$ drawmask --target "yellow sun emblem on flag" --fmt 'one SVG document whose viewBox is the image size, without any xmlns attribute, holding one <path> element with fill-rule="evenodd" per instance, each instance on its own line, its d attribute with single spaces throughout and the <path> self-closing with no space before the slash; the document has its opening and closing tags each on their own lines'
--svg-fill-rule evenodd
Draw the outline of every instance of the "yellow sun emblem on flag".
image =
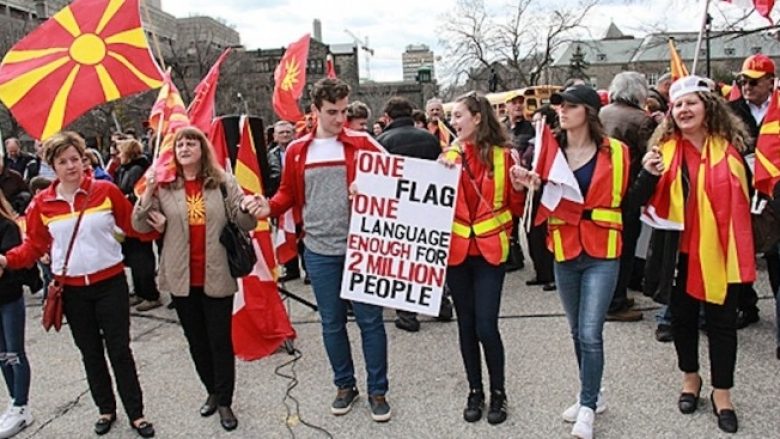
<svg viewBox="0 0 780 439">
<path fill-rule="evenodd" d="M 12 111 L 28 132 L 38 138 L 45 139 L 96 105 L 161 85 L 161 72 L 151 57 L 138 12 L 138 0 L 78 0 L 65 7 L 8 51 L 0 66 L 0 98 Z"/>
<path fill-rule="evenodd" d="M 285 64 L 285 75 L 281 85 L 282 90 L 287 91 L 291 90 L 294 86 L 299 80 L 300 73 L 300 69 L 299 65 L 297 61 L 293 59 Z"/>
<path fill-rule="evenodd" d="M 201 193 L 186 197 L 188 211 L 189 225 L 204 225 L 206 221 L 205 202 Z"/>
</svg>

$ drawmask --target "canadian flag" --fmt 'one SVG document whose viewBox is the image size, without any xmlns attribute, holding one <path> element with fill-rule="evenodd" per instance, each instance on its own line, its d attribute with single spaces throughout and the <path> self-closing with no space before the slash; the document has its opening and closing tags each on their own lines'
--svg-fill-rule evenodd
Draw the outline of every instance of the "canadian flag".
<svg viewBox="0 0 780 439">
<path fill-rule="evenodd" d="M 295 228 L 295 223 L 292 209 L 288 209 L 283 215 L 279 217 L 276 230 L 274 236 L 274 246 L 277 258 L 280 264 L 285 264 L 297 256 L 297 240 Z"/>
<path fill-rule="evenodd" d="M 538 213 L 535 221 L 537 225 L 543 223 L 549 216 L 554 216 L 570 224 L 578 224 L 582 216 L 584 199 L 572 170 L 554 136 L 546 124 L 540 122 L 541 126 L 537 125 L 537 132 L 534 159 L 534 170 L 545 183 L 542 193 Z"/>
</svg>

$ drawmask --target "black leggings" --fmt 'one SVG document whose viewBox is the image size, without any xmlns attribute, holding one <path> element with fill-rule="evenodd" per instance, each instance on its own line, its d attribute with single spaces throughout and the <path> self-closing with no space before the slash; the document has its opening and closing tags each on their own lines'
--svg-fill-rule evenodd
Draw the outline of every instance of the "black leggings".
<svg viewBox="0 0 780 439">
<path fill-rule="evenodd" d="M 462 264 L 448 267 L 447 282 L 450 289 L 458 319 L 458 323 L 460 347 L 470 388 L 483 390 L 480 345 L 484 351 L 490 380 L 490 390 L 504 390 L 505 380 L 505 358 L 504 349 L 498 326 L 498 320 L 505 270 L 503 264 L 496 266 L 490 264 L 480 256 L 468 256 Z"/>
</svg>

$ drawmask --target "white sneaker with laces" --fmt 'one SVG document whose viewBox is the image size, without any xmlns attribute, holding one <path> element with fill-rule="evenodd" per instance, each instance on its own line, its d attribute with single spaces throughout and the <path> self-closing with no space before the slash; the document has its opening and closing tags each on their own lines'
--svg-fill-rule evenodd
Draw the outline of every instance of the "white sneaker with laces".
<svg viewBox="0 0 780 439">
<path fill-rule="evenodd" d="M 593 439 L 593 425 L 595 414 L 593 410 L 588 407 L 581 407 L 578 412 L 576 421 L 571 432 L 572 436 L 579 439 Z"/>
<path fill-rule="evenodd" d="M 7 411 L 5 416 L 0 423 L 0 439 L 7 439 L 12 437 L 33 423 L 34 419 L 27 406 L 13 406 Z"/>
<path fill-rule="evenodd" d="M 577 398 L 577 402 L 569 407 L 562 413 L 562 417 L 564 421 L 568 423 L 572 423 L 576 422 L 577 416 L 580 408 L 579 395 Z M 600 414 L 604 412 L 607 408 L 604 396 L 601 390 L 598 395 L 596 408 L 595 413 Z"/>
</svg>

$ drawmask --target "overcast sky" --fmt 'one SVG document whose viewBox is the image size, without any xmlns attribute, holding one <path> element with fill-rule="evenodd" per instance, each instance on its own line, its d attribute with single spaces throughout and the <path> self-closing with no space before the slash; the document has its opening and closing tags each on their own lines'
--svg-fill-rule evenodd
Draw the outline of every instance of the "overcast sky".
<svg viewBox="0 0 780 439">
<path fill-rule="evenodd" d="M 444 13 L 454 4 L 454 0 L 392 0 L 388 1 L 318 0 L 162 0 L 162 9 L 176 16 L 207 15 L 220 18 L 236 28 L 244 45 L 249 49 L 280 47 L 287 45 L 312 29 L 312 19 L 319 18 L 322 23 L 323 41 L 328 44 L 353 42 L 352 38 L 343 30 L 348 29 L 361 38 L 367 37 L 376 54 L 370 59 L 371 79 L 379 81 L 400 80 L 402 76 L 401 55 L 407 45 L 424 43 L 431 47 L 437 56 L 444 55 L 436 30 L 442 22 Z M 612 19 L 623 32 L 641 36 L 650 29 L 664 28 L 671 31 L 695 31 L 700 23 L 704 0 L 601 0 L 600 4 L 592 10 L 585 23 L 591 36 L 598 38 L 603 36 Z M 743 10 L 719 0 L 711 0 L 710 12 L 714 18 L 716 27 L 724 21 L 723 14 L 737 15 Z M 496 11 L 515 0 L 484 0 L 489 8 Z M 768 22 L 755 14 L 746 27 L 766 26 Z M 540 0 L 539 4 L 563 3 L 570 4 L 575 0 Z M 365 57 L 361 51 L 360 58 L 361 77 L 365 76 Z"/>
</svg>

